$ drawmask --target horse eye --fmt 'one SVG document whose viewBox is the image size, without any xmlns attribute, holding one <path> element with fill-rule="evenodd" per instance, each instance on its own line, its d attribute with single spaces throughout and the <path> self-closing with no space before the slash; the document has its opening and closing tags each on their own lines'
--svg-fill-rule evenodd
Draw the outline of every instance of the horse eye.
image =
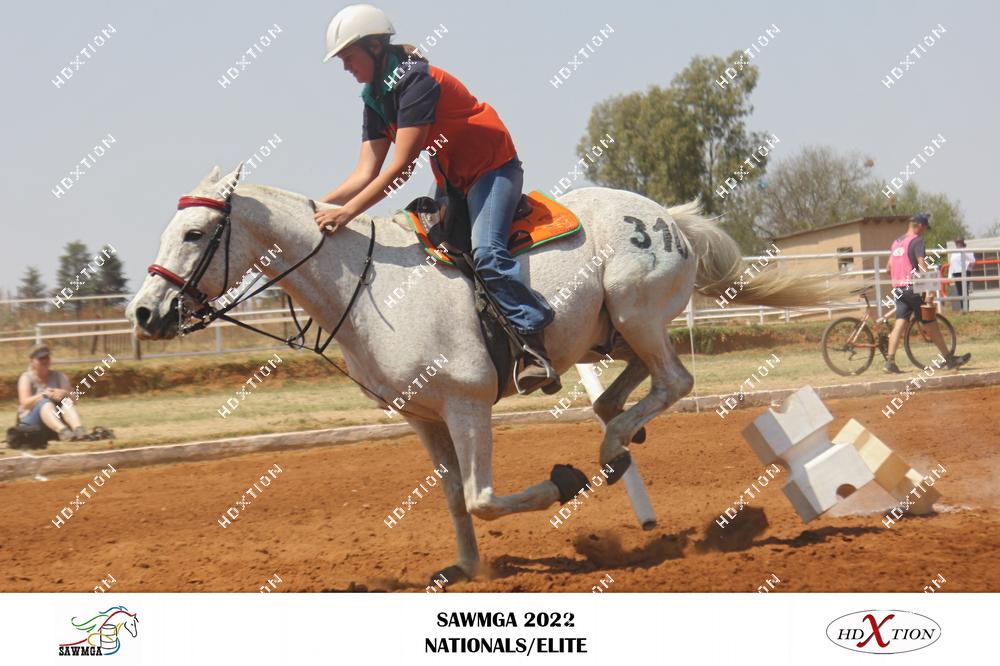
<svg viewBox="0 0 1000 666">
<path fill-rule="evenodd" d="M 185 233 L 184 240 L 186 242 L 196 242 L 202 238 L 204 232 L 197 230 L 191 230 Z"/>
</svg>

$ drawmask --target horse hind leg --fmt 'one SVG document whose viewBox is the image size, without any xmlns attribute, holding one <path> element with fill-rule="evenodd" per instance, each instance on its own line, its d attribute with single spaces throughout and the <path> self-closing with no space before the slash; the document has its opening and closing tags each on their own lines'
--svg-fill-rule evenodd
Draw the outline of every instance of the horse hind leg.
<svg viewBox="0 0 1000 666">
<path fill-rule="evenodd" d="M 593 410 L 600 420 L 606 425 L 624 411 L 624 406 L 628 397 L 650 373 L 644 362 L 633 354 L 629 359 L 624 370 L 601 395 L 593 404 Z M 640 444 L 646 440 L 646 432 L 644 427 L 640 427 L 631 437 L 631 442 Z"/>
<path fill-rule="evenodd" d="M 600 451 L 600 461 L 602 465 L 610 465 L 613 471 L 608 478 L 609 484 L 619 480 L 632 462 L 626 444 L 645 424 L 670 407 L 693 388 L 694 378 L 686 369 L 670 343 L 666 328 L 660 321 L 636 319 L 618 324 L 619 329 L 652 378 L 650 392 L 635 405 L 613 418 L 608 423 Z M 639 370 L 634 370 L 630 377 L 634 379 Z"/>
<path fill-rule="evenodd" d="M 462 477 L 459 463 L 452 440 L 447 427 L 443 422 L 427 422 L 414 419 L 410 423 L 418 434 L 436 468 L 442 466 L 448 471 L 441 476 L 447 504 L 452 520 L 457 543 L 458 559 L 457 563 L 446 567 L 436 572 L 431 579 L 431 585 L 439 587 L 464 580 L 472 580 L 477 574 L 481 565 L 473 522 L 465 503 Z"/>
</svg>

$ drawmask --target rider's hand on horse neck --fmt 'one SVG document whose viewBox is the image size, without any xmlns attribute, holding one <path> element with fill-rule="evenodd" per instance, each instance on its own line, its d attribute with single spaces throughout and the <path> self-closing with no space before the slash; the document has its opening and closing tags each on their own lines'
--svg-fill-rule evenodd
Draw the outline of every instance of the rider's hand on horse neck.
<svg viewBox="0 0 1000 666">
<path fill-rule="evenodd" d="M 340 226 L 349 222 L 357 216 L 346 206 L 334 209 L 329 209 L 317 211 L 314 215 L 314 220 L 321 229 L 326 228 L 330 228 L 334 230 Z"/>
</svg>

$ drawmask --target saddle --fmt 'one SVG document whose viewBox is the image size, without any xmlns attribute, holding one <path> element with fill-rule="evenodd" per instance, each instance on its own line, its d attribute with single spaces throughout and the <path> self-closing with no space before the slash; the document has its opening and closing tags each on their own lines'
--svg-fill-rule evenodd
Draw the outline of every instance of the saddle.
<svg viewBox="0 0 1000 666">
<path fill-rule="evenodd" d="M 418 197 L 403 210 L 424 250 L 440 263 L 457 268 L 473 283 L 476 310 L 489 354 L 497 372 L 498 384 L 495 402 L 503 396 L 510 380 L 516 380 L 520 362 L 526 353 L 531 353 L 522 337 L 506 319 L 482 278 L 476 271 L 471 253 L 471 226 L 465 201 L 453 201 L 449 198 L 444 206 L 431 197 Z M 577 233 L 582 227 L 577 217 L 568 209 L 537 190 L 527 195 L 522 194 L 517 206 L 507 245 L 512 255 L 516 256 L 539 246 Z M 559 390 L 559 382 L 543 387 L 543 392 L 553 393 Z"/>
<path fill-rule="evenodd" d="M 516 256 L 539 246 L 577 233 L 582 227 L 576 215 L 571 210 L 536 190 L 528 194 L 522 194 L 516 208 L 507 245 L 512 255 Z M 406 206 L 404 211 L 424 250 L 441 262 L 454 267 L 454 262 L 437 248 L 444 242 L 463 252 L 471 253 L 471 226 L 466 208 L 459 203 L 446 199 L 447 204 L 425 196 L 416 199 Z"/>
</svg>

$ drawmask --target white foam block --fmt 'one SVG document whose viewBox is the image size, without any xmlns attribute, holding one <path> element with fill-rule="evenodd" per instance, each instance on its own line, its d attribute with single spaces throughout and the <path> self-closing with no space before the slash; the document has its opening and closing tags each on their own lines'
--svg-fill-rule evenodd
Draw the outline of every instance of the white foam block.
<svg viewBox="0 0 1000 666">
<path fill-rule="evenodd" d="M 908 464 L 904 459 L 856 420 L 852 418 L 833 439 L 834 443 L 851 445 L 858 450 L 862 458 L 873 474 L 876 482 L 896 499 L 900 501 L 906 498 L 913 499 L 914 493 L 917 497 L 910 505 L 908 511 L 914 514 L 927 514 L 933 512 L 933 504 L 940 499 L 940 492 L 935 488 L 922 486 L 924 476 Z M 924 490 L 921 492 L 913 493 L 915 488 Z"/>
<path fill-rule="evenodd" d="M 831 508 L 842 499 L 874 479 L 873 474 L 855 447 L 849 444 L 833 444 L 827 435 L 826 428 L 833 417 L 810 385 L 790 395 L 777 409 L 770 409 L 745 428 L 743 435 L 759 459 L 766 464 L 780 462 L 788 470 L 789 478 L 782 489 L 798 514 L 807 523 Z"/>
</svg>

